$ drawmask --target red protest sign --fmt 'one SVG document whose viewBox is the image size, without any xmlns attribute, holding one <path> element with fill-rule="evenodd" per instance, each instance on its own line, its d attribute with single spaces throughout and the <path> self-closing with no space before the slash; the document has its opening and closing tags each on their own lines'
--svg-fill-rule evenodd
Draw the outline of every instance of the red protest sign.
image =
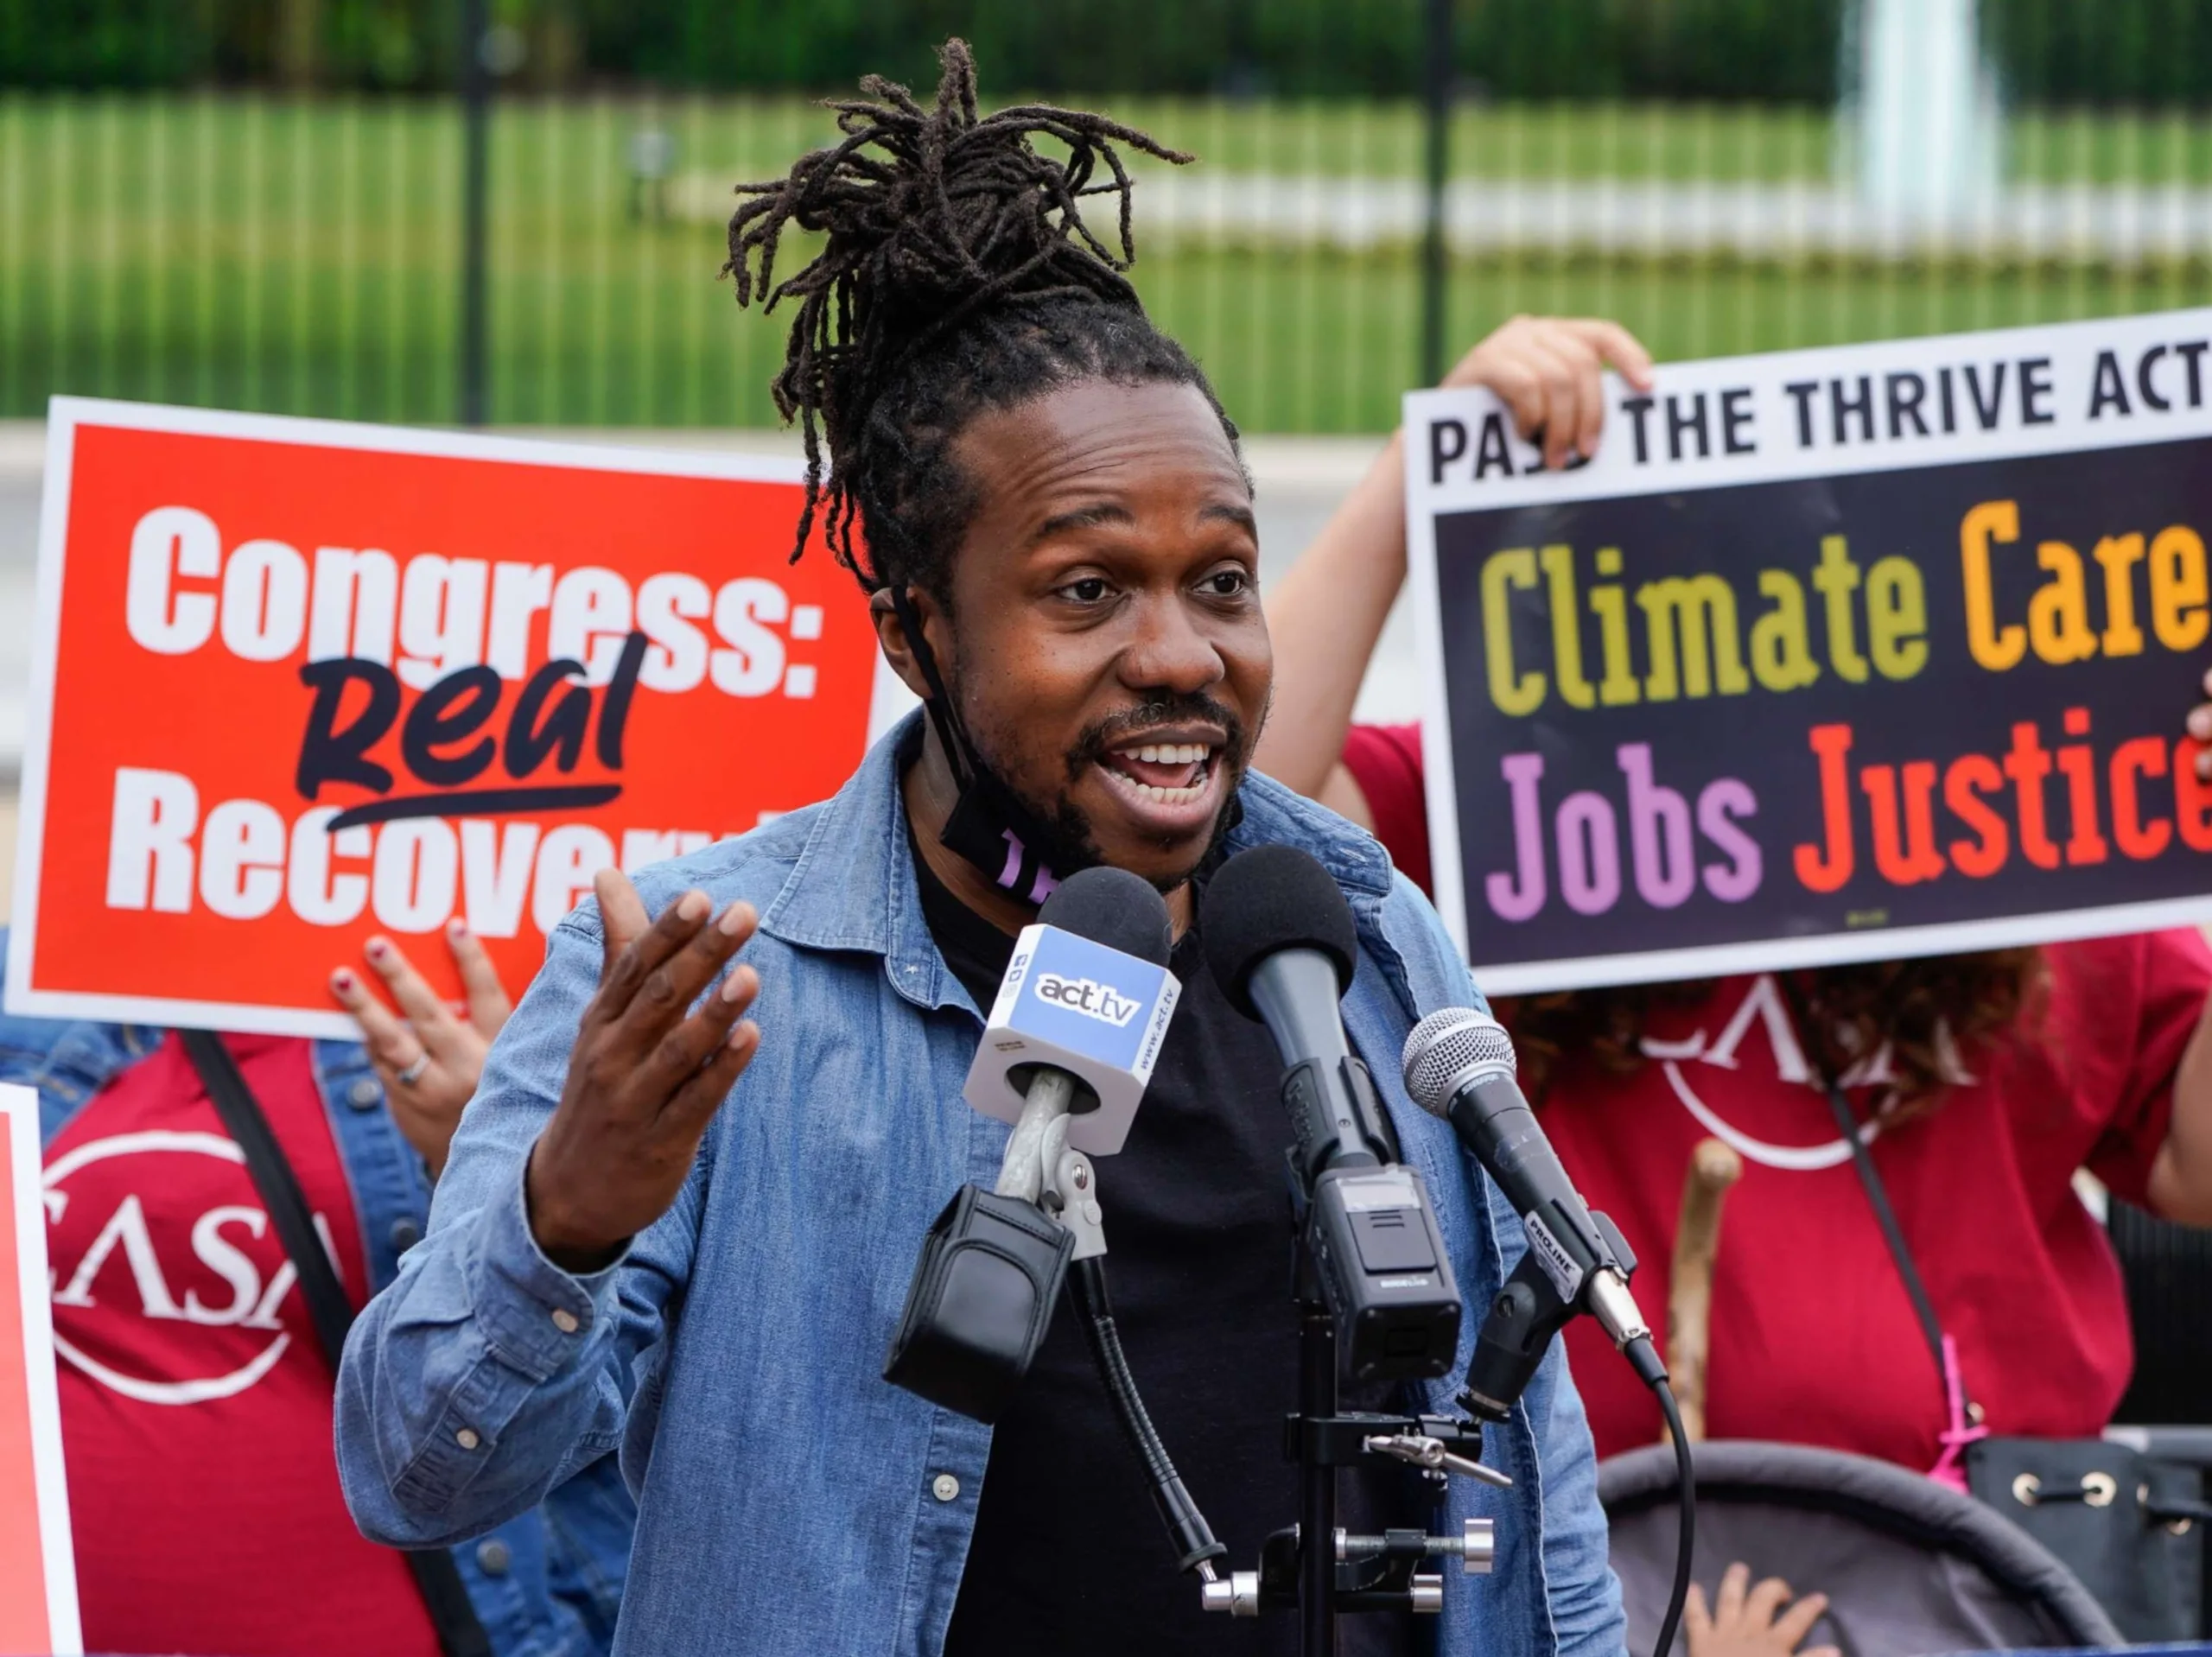
<svg viewBox="0 0 2212 1657">
<path fill-rule="evenodd" d="M 542 956 L 544 936 L 609 863 L 633 868 L 734 834 L 834 791 L 864 752 L 878 683 L 874 633 L 852 579 L 819 549 L 789 561 L 801 493 L 796 463 L 747 457 L 669 454 L 61 398 L 54 402 L 40 556 L 38 630 L 7 996 L 10 1010 L 308 1035 L 354 1033 L 324 984 L 378 930 L 407 940 L 464 917 L 518 993 Z M 442 944 L 411 951 L 435 983 L 458 991 Z"/>
<path fill-rule="evenodd" d="M 29 1088 L 0 1085 L 0 1652 L 76 1657 L 81 1649 L 54 1358 L 43 1209 L 41 1201 L 37 1095 Z"/>
</svg>

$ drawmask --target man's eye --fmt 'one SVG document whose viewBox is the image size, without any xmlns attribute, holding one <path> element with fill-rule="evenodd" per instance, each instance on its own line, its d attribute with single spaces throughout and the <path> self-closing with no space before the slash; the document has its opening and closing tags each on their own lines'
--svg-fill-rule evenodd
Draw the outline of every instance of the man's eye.
<svg viewBox="0 0 2212 1657">
<path fill-rule="evenodd" d="M 1085 577 L 1067 584 L 1058 590 L 1065 595 L 1081 604 L 1095 604 L 1107 596 L 1108 586 L 1103 577 Z"/>
<path fill-rule="evenodd" d="M 1225 568 L 1213 573 L 1204 579 L 1202 587 L 1209 595 L 1224 598 L 1239 596 L 1249 590 L 1250 578 L 1247 572 L 1236 568 Z"/>
</svg>

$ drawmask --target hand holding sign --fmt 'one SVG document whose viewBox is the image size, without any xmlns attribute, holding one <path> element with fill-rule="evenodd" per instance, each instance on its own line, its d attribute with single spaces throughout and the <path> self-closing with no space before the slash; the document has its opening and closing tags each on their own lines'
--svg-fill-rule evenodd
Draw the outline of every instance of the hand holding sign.
<svg viewBox="0 0 2212 1657">
<path fill-rule="evenodd" d="M 604 1267 L 632 1236 L 661 1217 L 683 1186 L 708 1125 L 758 1047 L 759 1029 L 741 1017 L 757 994 L 758 976 L 749 966 L 737 965 L 695 1012 L 690 1004 L 752 936 L 758 918 L 750 905 L 734 902 L 710 921 L 711 900 L 696 889 L 684 893 L 649 925 L 636 892 L 624 876 L 610 868 L 594 880 L 606 934 L 601 987 L 585 1010 L 560 1102 L 531 1154 L 525 1182 L 533 1233 L 550 1260 L 579 1273 Z"/>
<path fill-rule="evenodd" d="M 1610 364 L 1639 392 L 1651 389 L 1653 361 L 1640 342 L 1619 325 L 1605 320 L 1520 316 L 1510 319 L 1474 346 L 1441 382 L 1445 388 L 1481 387 L 1493 391 L 1510 406 L 1520 436 L 1542 448 L 1544 467 L 1554 471 L 1595 456 L 1605 412 L 1602 371 Z"/>
<path fill-rule="evenodd" d="M 435 1178 L 442 1170 L 462 1110 L 474 1091 L 490 1045 L 513 1006 L 483 945 L 459 918 L 444 929 L 466 994 L 466 1019 L 435 993 L 395 942 L 378 934 L 366 941 L 365 953 L 404 1017 L 395 1016 L 349 968 L 339 968 L 331 975 L 332 994 L 359 1021 L 370 1058 L 384 1086 L 396 1122 Z"/>
<path fill-rule="evenodd" d="M 2186 719 L 2187 734 L 2201 745 L 2212 745 L 2212 670 L 2208 670 L 2202 681 L 2202 691 L 2207 700 L 2194 707 Z M 2212 746 L 2196 755 L 2195 765 L 2199 778 L 2212 781 Z"/>
</svg>

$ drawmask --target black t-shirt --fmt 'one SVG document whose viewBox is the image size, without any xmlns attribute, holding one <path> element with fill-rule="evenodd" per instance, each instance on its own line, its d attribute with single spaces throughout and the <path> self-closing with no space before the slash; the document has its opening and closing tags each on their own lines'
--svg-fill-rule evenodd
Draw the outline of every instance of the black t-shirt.
<svg viewBox="0 0 2212 1657">
<path fill-rule="evenodd" d="M 1284 1152 L 1292 1133 L 1276 1091 L 1282 1066 L 1266 1030 L 1230 1008 L 1212 980 L 1193 929 L 1177 943 L 1170 963 L 1184 989 L 1150 1083 L 1122 1152 L 1096 1161 L 1107 1240 L 1107 1278 L 1128 1359 L 1164 1444 L 1229 1555 L 1220 1567 L 1254 1568 L 1267 1535 L 1297 1522 L 1298 1468 L 1282 1456 L 1282 1417 L 1296 1407 L 1298 1336 Z M 1177 1657 L 1178 1654 L 1293 1657 L 1299 1647 L 1296 1614 L 1274 1611 L 1250 1621 L 1202 1612 L 1198 1578 L 1178 1571 L 1140 1465 L 1121 1433 L 1070 1302 L 1065 1300 L 1018 1398 L 997 1424 L 971 1545 L 944 1657 L 1000 1657 L 1033 1651 L 1059 1657 Z M 981 1008 L 991 1006 L 1014 941 L 956 899 L 916 855 L 924 913 L 940 952 Z M 1354 1531 L 1425 1523 L 1429 1511 L 1414 1476 L 1383 1469 L 1340 1478 L 1340 1521 Z M 1347 1657 L 1408 1657 L 1431 1648 L 1423 1620 L 1394 1613 L 1344 1616 L 1340 1647 Z M 1381 1396 L 1355 1400 L 1346 1388 L 1346 1406 L 1384 1407 Z"/>
</svg>

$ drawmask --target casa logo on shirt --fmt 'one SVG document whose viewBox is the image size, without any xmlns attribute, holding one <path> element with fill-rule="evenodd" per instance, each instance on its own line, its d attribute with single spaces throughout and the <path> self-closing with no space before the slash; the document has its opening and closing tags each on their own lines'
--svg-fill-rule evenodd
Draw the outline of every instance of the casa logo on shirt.
<svg viewBox="0 0 2212 1657">
<path fill-rule="evenodd" d="M 1781 1082 L 1805 1087 L 1817 1097 L 1825 1089 L 1806 1057 L 1774 976 L 1764 973 L 1752 980 L 1734 1013 L 1713 1038 L 1701 1027 L 1685 1039 L 1671 1041 L 1646 1036 L 1639 1044 L 1643 1056 L 1658 1066 L 1680 1104 L 1707 1130 L 1755 1165 L 1782 1171 L 1814 1172 L 1851 1161 L 1851 1146 L 1840 1135 L 1810 1145 L 1781 1145 L 1761 1140 L 1730 1122 L 1702 1096 L 1685 1067 L 1692 1063 L 1738 1073 L 1752 1055 L 1746 1038 L 1763 1038 L 1774 1073 Z M 1892 1044 L 1885 1042 L 1838 1078 L 1843 1088 L 1885 1087 L 1895 1082 Z M 1965 1069 L 1947 1027 L 1939 1023 L 1934 1037 L 1940 1068 L 1948 1082 L 1968 1086 L 1976 1079 Z M 1881 1130 L 1878 1121 L 1870 1121 L 1860 1127 L 1861 1141 L 1871 1144 Z"/>
<path fill-rule="evenodd" d="M 295 1339 L 279 1314 L 296 1288 L 297 1274 L 258 1201 L 223 1201 L 231 1193 L 254 1197 L 240 1148 L 223 1134 L 149 1129 L 90 1140 L 54 1159 L 43 1173 L 56 1350 L 63 1361 L 113 1392 L 142 1403 L 181 1406 L 233 1397 L 251 1388 L 277 1365 Z M 324 1216 L 313 1217 L 327 1251 L 333 1248 Z"/>
<path fill-rule="evenodd" d="M 1070 978 L 1049 971 L 1039 976 L 1034 991 L 1040 1000 L 1121 1028 L 1126 1027 L 1144 1003 L 1141 1000 L 1126 997 L 1109 986 L 1089 978 Z"/>
</svg>

